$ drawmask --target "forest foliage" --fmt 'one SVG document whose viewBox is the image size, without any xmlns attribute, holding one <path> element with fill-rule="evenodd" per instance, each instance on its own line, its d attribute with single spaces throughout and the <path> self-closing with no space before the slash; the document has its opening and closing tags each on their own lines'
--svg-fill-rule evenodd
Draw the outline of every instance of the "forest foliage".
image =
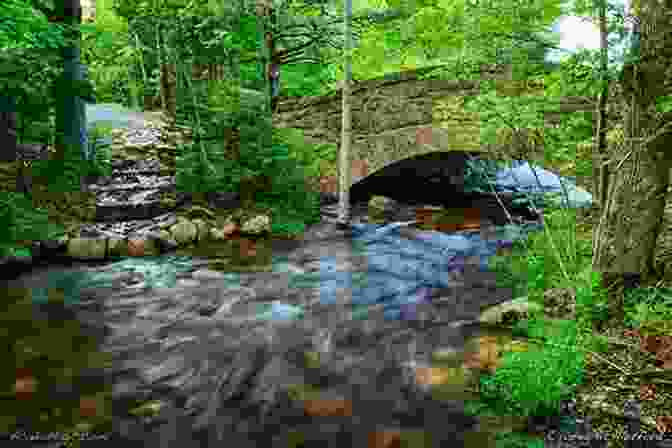
<svg viewBox="0 0 672 448">
<path fill-rule="evenodd" d="M 307 146 L 296 133 L 275 130 L 265 105 L 266 82 L 261 54 L 263 30 L 271 30 L 286 53 L 281 68 L 283 96 L 321 95 L 332 90 L 343 77 L 342 4 L 318 0 L 274 1 L 274 17 L 261 18 L 254 2 L 99 0 L 96 24 L 82 24 L 82 57 L 89 69 L 96 100 L 137 107 L 145 96 L 160 94 L 162 64 L 177 65 L 178 121 L 194 130 L 195 142 L 179 148 L 178 185 L 188 191 L 240 190 L 243 183 L 255 178 L 265 185 L 254 194 L 254 205 L 272 210 L 274 230 L 297 234 L 320 217 L 317 193 L 307 190 L 306 179 L 323 176 L 325 159 L 332 170 L 336 161 L 336 148 Z M 592 143 L 593 129 L 589 114 L 572 114 L 551 130 L 543 125 L 544 112 L 555 108 L 560 98 L 571 96 L 597 97 L 601 90 L 600 80 L 618 81 L 620 67 L 612 63 L 606 75 L 599 72 L 597 51 L 582 50 L 554 64 L 544 60 L 548 51 L 558 46 L 558 39 L 547 29 L 562 13 L 589 11 L 589 2 L 578 2 L 570 6 L 558 0 L 537 3 L 519 0 L 468 1 L 464 0 L 354 0 L 354 25 L 356 48 L 353 53 L 353 78 L 366 79 L 406 69 L 440 65 L 445 67 L 431 75 L 459 79 L 474 79 L 483 64 L 513 64 L 512 78 L 543 85 L 543 95 L 501 95 L 496 82 L 482 82 L 482 95 L 466 100 L 465 108 L 482 116 L 482 137 L 487 142 L 528 129 L 540 130 L 537 146 L 544 146 L 540 164 L 574 170 L 577 177 L 592 177 L 591 155 L 581 150 Z M 503 412 L 531 414 L 555 405 L 582 381 L 583 363 L 579 342 L 603 346 L 594 333 L 607 320 L 609 304 L 597 274 L 591 270 L 590 236 L 579 235 L 576 215 L 551 210 L 545 214 L 545 232 L 534 237 L 523 254 L 514 254 L 527 281 L 529 299 L 543 303 L 547 291 L 562 288 L 576 292 L 577 319 L 556 343 L 564 346 L 560 351 L 549 342 L 542 353 L 510 354 L 506 367 L 482 381 L 484 395 L 506 405 Z M 6 0 L 0 12 L 0 45 L 9 50 L 0 54 L 0 92 L 16 98 L 21 119 L 21 141 L 52 141 L 56 90 L 83 87 L 59 84 L 63 64 L 57 50 L 68 43 L 68 27 L 48 22 L 46 15 L 35 11 L 44 7 L 45 0 Z M 23 214 L 29 201 L 15 194 L 4 194 L 0 216 L 11 231 L 4 233 L 6 241 L 38 238 L 19 230 L 31 227 Z M 629 298 L 624 309 L 629 323 L 670 319 L 664 296 L 646 293 L 646 299 Z M 220 64 L 226 67 L 226 80 L 207 83 L 191 80 L 191 64 Z M 610 47 L 626 38 L 625 17 L 613 14 L 608 25 Z M 238 156 L 232 159 L 223 153 L 222 144 L 234 129 L 238 132 Z M 541 332 L 543 322 L 532 319 L 525 330 L 529 334 Z M 672 110 L 669 97 L 656 100 L 660 113 Z M 530 374 L 541 367 L 547 376 Z"/>
</svg>

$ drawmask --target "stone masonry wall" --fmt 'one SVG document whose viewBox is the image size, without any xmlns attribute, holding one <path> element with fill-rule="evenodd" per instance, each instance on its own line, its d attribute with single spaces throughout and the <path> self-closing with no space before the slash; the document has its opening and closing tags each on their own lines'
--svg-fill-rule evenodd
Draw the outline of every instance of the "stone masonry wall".
<svg viewBox="0 0 672 448">
<path fill-rule="evenodd" d="M 491 152 L 495 148 L 486 148 L 478 142 L 480 128 L 476 119 L 464 113 L 457 97 L 478 94 L 480 82 L 434 79 L 420 80 L 417 75 L 429 69 L 421 69 L 386 75 L 385 77 L 354 83 L 352 90 L 353 103 L 352 112 L 353 137 L 352 160 L 368 160 L 370 174 L 401 159 L 436 151 L 471 150 Z M 307 142 L 339 144 L 340 138 L 342 98 L 338 90 L 330 95 L 315 97 L 281 97 L 273 120 L 276 127 L 301 129 Z M 556 122 L 564 113 L 582 110 L 592 110 L 594 105 L 584 98 L 567 98 L 561 105 L 560 112 L 548 113 L 546 117 L 549 124 Z M 501 79 L 506 75 L 501 71 L 483 70 L 482 79 Z M 450 116 L 449 121 L 441 121 L 441 117 Z"/>
</svg>

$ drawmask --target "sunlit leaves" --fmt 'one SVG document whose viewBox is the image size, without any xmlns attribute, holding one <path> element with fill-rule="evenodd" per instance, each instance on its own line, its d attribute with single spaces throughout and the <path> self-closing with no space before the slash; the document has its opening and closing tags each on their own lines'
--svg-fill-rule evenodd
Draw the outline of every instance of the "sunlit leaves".
<svg viewBox="0 0 672 448">
<path fill-rule="evenodd" d="M 390 7 L 389 1 L 385 0 L 369 0 L 369 4 L 370 8 L 375 9 L 381 10 Z"/>
<path fill-rule="evenodd" d="M 57 49 L 65 43 L 64 26 L 49 23 L 44 15 L 35 12 L 28 2 L 21 0 L 10 0 L 3 2 L 3 6 L 0 10 L 0 48 L 42 48 Z"/>
<path fill-rule="evenodd" d="M 514 48 L 516 52 L 525 54 L 531 50 L 526 46 L 522 46 L 516 36 L 522 32 L 537 32 L 556 19 L 561 12 L 559 0 L 539 4 L 522 3 L 511 0 L 495 0 L 488 2 L 467 3 L 463 0 L 431 0 L 412 3 L 404 0 L 373 2 L 374 6 L 401 9 L 407 14 L 405 18 L 377 26 L 364 33 L 356 52 L 353 70 L 356 78 L 365 78 L 378 75 L 384 71 L 380 62 L 394 65 L 398 63 L 408 65 L 410 60 L 416 65 L 433 64 L 444 62 L 462 53 L 461 64 L 473 62 L 477 65 L 495 62 L 497 48 Z"/>
<path fill-rule="evenodd" d="M 595 96 L 599 90 L 599 78 L 594 66 L 590 64 L 590 60 L 588 56 L 591 52 L 580 52 L 561 62 L 560 67 L 561 69 L 556 72 L 545 77 L 545 92 L 547 96 Z"/>
<path fill-rule="evenodd" d="M 578 15 L 587 15 L 594 11 L 595 2 L 588 0 L 574 0 L 571 3 L 572 12 Z"/>
<path fill-rule="evenodd" d="M 429 47 L 434 49 L 457 48 L 461 48 L 464 43 L 464 33 L 461 31 L 462 11 L 458 10 L 449 11 L 439 8 L 429 7 L 421 10 L 414 16 L 416 26 L 418 42 L 425 47 Z"/>
<path fill-rule="evenodd" d="M 540 129 L 544 127 L 544 107 L 540 97 L 526 95 L 520 96 L 501 96 L 494 87 L 489 89 L 485 86 L 484 93 L 476 97 L 470 98 L 465 107 L 466 111 L 478 113 L 480 120 L 481 142 L 495 145 L 509 142 L 508 138 L 527 129 Z"/>
<path fill-rule="evenodd" d="M 387 0 L 388 6 L 393 9 L 399 9 L 411 12 L 414 12 L 416 6 L 415 2 L 408 0 Z"/>
<path fill-rule="evenodd" d="M 544 7 L 542 10 L 542 24 L 545 26 L 549 26 L 559 17 L 564 13 L 564 9 L 560 1 L 555 0 L 551 2 L 544 2 Z"/>
<path fill-rule="evenodd" d="M 664 113 L 671 112 L 672 110 L 672 96 L 667 95 L 669 96 L 661 96 L 656 99 L 656 108 L 659 112 Z"/>
</svg>

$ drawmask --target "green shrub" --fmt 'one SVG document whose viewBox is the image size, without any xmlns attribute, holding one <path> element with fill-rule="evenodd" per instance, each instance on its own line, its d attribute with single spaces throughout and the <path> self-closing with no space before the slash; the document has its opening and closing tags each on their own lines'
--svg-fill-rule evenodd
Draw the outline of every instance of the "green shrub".
<svg viewBox="0 0 672 448">
<path fill-rule="evenodd" d="M 273 128 L 271 120 L 263 116 L 263 94 L 238 87 L 238 83 L 222 81 L 209 86 L 197 95 L 207 95 L 208 107 L 198 111 L 202 132 L 197 133 L 193 143 L 181 146 L 178 151 L 178 169 L 176 180 L 179 190 L 204 192 L 213 191 L 236 191 L 242 193 L 242 183 L 252 179 L 267 180 L 269 184 L 255 191 L 253 199 L 256 207 L 270 210 L 272 214 L 272 231 L 279 233 L 299 233 L 306 225 L 319 221 L 319 193 L 311 191 L 306 184 L 306 178 L 319 171 L 319 158 L 325 151 L 312 152 L 301 140 L 291 133 L 278 132 Z M 237 129 L 239 138 L 237 160 L 232 159 L 220 149 L 227 138 L 225 129 Z"/>
<path fill-rule="evenodd" d="M 647 322 L 662 321 L 672 321 L 672 291 L 668 288 L 643 287 L 628 291 L 624 295 L 624 309 L 626 325 L 634 328 L 638 327 Z"/>
<path fill-rule="evenodd" d="M 510 432 L 512 433 L 498 433 L 496 436 L 496 448 L 544 448 L 544 440 L 523 434 L 516 433 Z"/>
<path fill-rule="evenodd" d="M 528 295 L 528 270 L 527 266 L 528 262 L 525 256 L 521 242 L 515 242 L 511 255 L 498 255 L 490 257 L 488 261 L 489 269 L 497 275 L 497 288 L 511 288 L 513 297 L 520 297 Z"/>
<path fill-rule="evenodd" d="M 0 206 L 0 256 L 6 256 L 11 254 L 10 249 L 16 240 L 15 236 L 16 232 L 16 227 L 15 208 L 11 200 L 11 193 L 4 193 Z"/>
<path fill-rule="evenodd" d="M 570 396 L 576 386 L 582 382 L 583 366 L 583 353 L 576 348 L 577 337 L 575 328 L 570 320 L 563 332 L 550 335 L 543 331 L 543 321 L 528 322 L 527 332 L 531 335 L 543 335 L 546 341 L 540 350 L 522 352 L 506 353 L 502 360 L 502 364 L 493 375 L 480 377 L 480 388 L 482 400 L 502 415 L 515 415 L 528 416 L 552 413 L 556 411 L 561 400 Z"/>
<path fill-rule="evenodd" d="M 306 224 L 297 218 L 293 219 L 277 214 L 273 217 L 272 224 L 272 232 L 275 234 L 291 235 L 295 235 L 303 233 L 306 227 Z"/>
<path fill-rule="evenodd" d="M 296 163 L 302 167 L 306 175 L 311 178 L 318 178 L 326 174 L 322 171 L 325 164 L 336 164 L 338 151 L 338 146 L 331 144 L 310 144 L 305 141 L 302 130 L 296 129 L 274 129 L 274 139 L 279 142 L 286 144 L 289 150 L 289 155 Z"/>
<path fill-rule="evenodd" d="M 536 296 L 543 295 L 543 292 L 548 288 L 548 275 L 546 274 L 547 270 L 548 258 L 543 255 L 528 255 L 528 262 L 527 270 L 528 276 L 528 286 L 531 295 Z"/>
<path fill-rule="evenodd" d="M 15 255 L 26 255 L 25 248 L 18 246 L 17 241 L 22 240 L 26 241 L 47 239 L 61 235 L 63 230 L 50 222 L 48 211 L 41 209 L 35 209 L 32 200 L 20 193 L 11 193 L 0 194 L 0 256 Z"/>
<path fill-rule="evenodd" d="M 113 0 L 98 0 L 96 7 L 96 23 L 83 25 L 81 44 L 82 60 L 87 64 L 90 78 L 95 85 L 96 95 L 98 103 L 118 103 L 127 104 L 129 96 L 129 86 L 134 80 L 130 79 L 131 71 L 138 62 L 138 52 L 131 44 L 127 21 L 115 14 L 112 8 Z"/>
<path fill-rule="evenodd" d="M 577 325 L 575 320 L 556 320 L 551 328 L 542 315 L 537 315 L 525 320 L 520 320 L 512 327 L 513 336 L 517 336 L 551 342 L 553 338 L 559 338 L 562 340 L 571 342 L 576 340 L 579 334 Z M 553 334 L 548 330 L 552 328 Z"/>
<path fill-rule="evenodd" d="M 270 208 L 273 212 L 273 226 L 282 233 L 289 228 L 298 229 L 308 224 L 319 222 L 320 214 L 319 205 L 319 193 L 308 190 L 305 180 L 305 171 L 302 167 L 287 160 L 271 179 L 273 184 L 269 190 L 257 193 L 255 200 L 259 206 Z"/>
</svg>

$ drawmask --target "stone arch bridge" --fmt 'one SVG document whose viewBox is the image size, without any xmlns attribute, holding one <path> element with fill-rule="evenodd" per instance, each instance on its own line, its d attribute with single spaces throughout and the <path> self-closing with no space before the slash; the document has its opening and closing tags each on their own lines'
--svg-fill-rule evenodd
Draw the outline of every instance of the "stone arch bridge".
<svg viewBox="0 0 672 448">
<path fill-rule="evenodd" d="M 436 79 L 420 79 L 420 75 L 437 67 L 429 67 L 421 69 L 385 75 L 384 77 L 353 83 L 352 92 L 353 103 L 352 112 L 353 140 L 351 159 L 366 166 L 365 170 L 358 169 L 353 161 L 351 186 L 370 174 L 375 173 L 402 160 L 425 155 L 432 160 L 431 153 L 475 151 L 485 158 L 502 150 L 513 158 L 523 159 L 528 157 L 516 157 L 510 146 L 483 145 L 479 143 L 479 125 L 475 116 L 468 116 L 461 107 L 460 97 L 479 94 L 479 82 Z M 341 90 L 337 90 L 328 95 L 317 97 L 281 97 L 273 117 L 274 127 L 299 129 L 303 132 L 304 140 L 310 143 L 330 143 L 338 145 L 340 141 L 342 100 Z M 547 112 L 545 118 L 547 125 L 557 124 L 563 114 L 578 111 L 593 111 L 594 105 L 588 98 L 574 97 L 561 100 L 559 112 Z M 483 69 L 481 79 L 497 79 L 497 88 L 516 85 L 507 79 L 504 70 Z"/>
</svg>

